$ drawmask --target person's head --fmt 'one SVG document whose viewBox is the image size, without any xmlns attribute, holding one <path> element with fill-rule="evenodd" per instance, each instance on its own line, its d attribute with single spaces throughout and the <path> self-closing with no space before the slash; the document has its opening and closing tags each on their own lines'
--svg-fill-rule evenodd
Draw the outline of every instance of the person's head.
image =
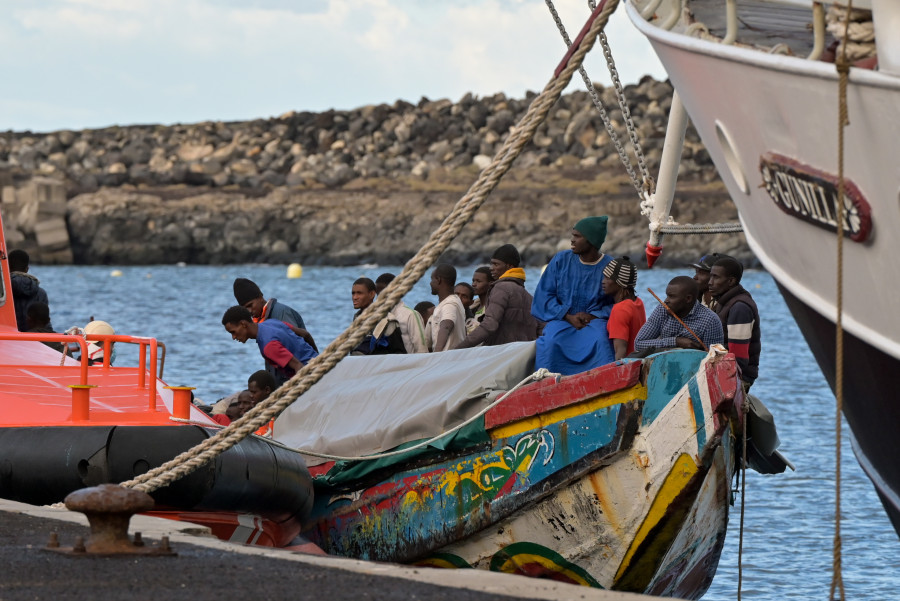
<svg viewBox="0 0 900 601">
<path fill-rule="evenodd" d="M 233 285 L 233 292 L 237 303 L 243 307 L 247 308 L 253 318 L 258 319 L 262 314 L 266 301 L 262 293 L 257 284 L 250 280 L 245 278 L 235 278 Z"/>
<path fill-rule="evenodd" d="M 376 278 L 375 283 L 375 288 L 376 294 L 380 295 L 383 290 L 395 279 L 395 275 L 390 273 L 383 273 Z"/>
<path fill-rule="evenodd" d="M 713 253 L 702 256 L 699 261 L 690 265 L 695 269 L 695 273 L 693 277 L 698 286 L 698 290 L 701 295 L 708 290 L 709 277 L 712 266 L 716 259 L 718 253 Z"/>
<path fill-rule="evenodd" d="M 665 304 L 678 316 L 683 318 L 690 312 L 697 300 L 699 294 L 697 284 L 690 276 L 677 276 L 670 281 L 666 289 L 666 295 Z"/>
<path fill-rule="evenodd" d="M 465 308 L 469 308 L 472 304 L 474 300 L 475 294 L 473 287 L 469 284 L 465 282 L 461 282 L 454 287 L 454 292 L 460 299 Z"/>
<path fill-rule="evenodd" d="M 115 331 L 113 327 L 105 321 L 99 320 L 94 320 L 85 325 L 83 331 L 85 336 L 92 335 L 115 335 Z M 88 348 L 89 357 L 93 360 L 99 360 L 104 357 L 105 349 L 105 341 L 96 340 L 89 341 Z M 109 347 L 112 351 L 115 342 L 110 340 Z"/>
<path fill-rule="evenodd" d="M 440 299 L 452 294 L 456 281 L 456 269 L 451 265 L 445 263 L 441 263 L 436 266 L 432 272 L 431 281 L 431 293 L 439 296 Z"/>
<path fill-rule="evenodd" d="M 481 266 L 476 269 L 473 275 L 472 282 L 472 286 L 474 293 L 480 296 L 486 295 L 488 291 L 489 285 L 494 279 L 490 267 L 486 266 Z"/>
<path fill-rule="evenodd" d="M 510 244 L 504 244 L 493 253 L 490 263 L 490 269 L 494 279 L 499 279 L 507 270 L 520 266 L 521 259 L 518 251 L 514 245 Z"/>
<path fill-rule="evenodd" d="M 571 243 L 571 248 L 574 253 L 578 255 L 584 255 L 599 251 L 605 239 L 607 232 L 608 216 L 597 216 L 584 218 L 577 222 L 572 230 Z"/>
<path fill-rule="evenodd" d="M 237 401 L 238 406 L 239 416 L 242 416 L 254 406 L 252 396 L 249 390 L 243 390 L 239 395 Z"/>
<path fill-rule="evenodd" d="M 604 269 L 603 274 L 604 277 L 602 283 L 603 292 L 614 297 L 621 292 L 633 296 L 637 280 L 637 267 L 626 255 L 621 258 L 612 260 Z"/>
<path fill-rule="evenodd" d="M 434 303 L 430 301 L 422 301 L 415 305 L 414 310 L 418 312 L 422 317 L 423 321 L 427 323 L 431 317 L 434 311 L 435 307 Z"/>
<path fill-rule="evenodd" d="M 376 284 L 369 278 L 361 277 L 354 282 L 351 289 L 351 296 L 354 309 L 358 310 L 367 308 L 374 301 L 376 294 Z"/>
<path fill-rule="evenodd" d="M 736 260 L 730 257 L 725 257 L 717 260 L 712 267 L 710 274 L 708 285 L 709 290 L 713 297 L 720 297 L 740 283 L 743 271 L 742 265 Z"/>
<path fill-rule="evenodd" d="M 83 330 L 85 335 L 115 335 L 115 331 L 113 327 L 105 321 L 99 320 L 95 320 L 88 323 Z M 97 345 L 102 347 L 102 342 Z M 111 346 L 115 342 L 110 342 Z"/>
<path fill-rule="evenodd" d="M 265 370 L 260 370 L 253 373 L 248 380 L 248 390 L 252 398 L 253 406 L 264 400 L 275 390 L 276 386 L 273 376 Z"/>
<path fill-rule="evenodd" d="M 26 320 L 28 328 L 31 329 L 41 327 L 45 327 L 51 322 L 48 304 L 38 301 L 32 303 L 27 307 L 26 314 Z"/>
<path fill-rule="evenodd" d="M 26 251 L 19 249 L 14 249 L 8 253 L 8 265 L 10 272 L 19 272 L 28 273 L 30 258 Z"/>
<path fill-rule="evenodd" d="M 256 338 L 257 332 L 257 326 L 253 321 L 249 310 L 245 307 L 237 305 L 228 309 L 223 316 L 222 323 L 226 330 L 231 334 L 233 339 L 238 341 L 244 343 L 251 338 Z"/>
<path fill-rule="evenodd" d="M 229 419 L 233 421 L 238 419 L 242 415 L 241 406 L 239 400 L 235 399 L 230 403 L 225 412 L 225 414 Z"/>
</svg>

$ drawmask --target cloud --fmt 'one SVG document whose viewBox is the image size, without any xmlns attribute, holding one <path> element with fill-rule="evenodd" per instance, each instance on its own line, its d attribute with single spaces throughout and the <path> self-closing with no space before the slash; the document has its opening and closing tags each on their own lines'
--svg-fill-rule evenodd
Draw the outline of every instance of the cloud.
<svg viewBox="0 0 900 601">
<path fill-rule="evenodd" d="M 518 96 L 544 86 L 565 49 L 544 3 L 539 0 L 461 0 L 450 3 L 413 0 L 128 0 L 11 0 L 11 5 L 0 17 L 0 62 L 8 108 L 0 116 L 0 129 L 47 129 L 93 127 L 114 124 L 250 119 L 295 110 L 324 110 L 427 96 L 457 99 L 469 91 L 485 96 L 499 91 Z M 609 35 L 624 81 L 636 81 L 650 68 L 658 78 L 664 75 L 646 43 L 622 14 L 615 14 Z M 588 14 L 583 0 L 560 0 L 559 10 L 573 38 Z M 600 52 L 594 52 L 588 69 L 597 81 L 608 81 Z"/>
</svg>

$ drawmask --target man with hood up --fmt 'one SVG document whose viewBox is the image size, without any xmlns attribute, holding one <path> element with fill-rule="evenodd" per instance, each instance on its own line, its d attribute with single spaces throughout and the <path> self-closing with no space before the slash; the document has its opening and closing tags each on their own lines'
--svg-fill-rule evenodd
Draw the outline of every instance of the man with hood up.
<svg viewBox="0 0 900 601">
<path fill-rule="evenodd" d="M 28 330 L 27 317 L 27 309 L 33 302 L 41 302 L 49 306 L 47 294 L 40 286 L 39 279 L 28 273 L 30 257 L 24 250 L 17 249 L 9 252 L 8 259 L 11 281 L 11 285 L 18 330 L 23 332 Z M 48 322 L 47 327 L 52 329 L 52 325 Z"/>
<path fill-rule="evenodd" d="M 613 258 L 599 251 L 606 237 L 608 216 L 586 217 L 577 222 L 572 230 L 571 249 L 557 253 L 550 261 L 537 285 L 531 311 L 533 316 L 546 324 L 542 335 L 537 339 L 535 366 L 566 375 L 580 373 L 614 361 L 615 354 L 607 332 L 607 322 L 614 300 L 603 292 L 604 269 Z"/>
</svg>

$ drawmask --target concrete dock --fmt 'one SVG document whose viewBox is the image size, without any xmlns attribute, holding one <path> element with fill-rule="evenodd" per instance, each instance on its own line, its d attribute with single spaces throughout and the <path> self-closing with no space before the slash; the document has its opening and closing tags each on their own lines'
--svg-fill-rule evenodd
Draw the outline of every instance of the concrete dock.
<svg viewBox="0 0 900 601">
<path fill-rule="evenodd" d="M 176 557 L 67 557 L 45 550 L 51 532 L 57 532 L 61 546 L 71 546 L 77 536 L 87 537 L 89 530 L 85 516 L 71 511 L 0 500 L 0 585 L 0 601 L 67 599 L 156 599 L 198 601 L 209 599 L 315 599 L 319 600 L 416 599 L 466 601 L 487 601 L 513 598 L 594 601 L 635 601 L 652 597 L 580 587 L 568 584 L 477 570 L 448 570 L 412 567 L 238 545 L 212 538 L 204 526 L 136 515 L 131 521 L 129 533 L 140 532 L 149 545 L 168 535 Z"/>
</svg>

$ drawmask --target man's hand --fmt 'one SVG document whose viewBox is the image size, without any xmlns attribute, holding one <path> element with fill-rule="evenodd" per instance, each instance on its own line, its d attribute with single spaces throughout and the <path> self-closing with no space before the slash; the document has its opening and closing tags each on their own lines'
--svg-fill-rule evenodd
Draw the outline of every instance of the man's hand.
<svg viewBox="0 0 900 601">
<path fill-rule="evenodd" d="M 699 341 L 693 338 L 685 337 L 676 337 L 676 346 L 679 348 L 692 349 L 699 350 L 703 350 L 703 347 Z"/>
<path fill-rule="evenodd" d="M 565 320 L 574 327 L 579 330 L 586 326 L 591 321 L 596 317 L 586 312 L 580 312 L 575 314 L 566 314 Z"/>
</svg>

